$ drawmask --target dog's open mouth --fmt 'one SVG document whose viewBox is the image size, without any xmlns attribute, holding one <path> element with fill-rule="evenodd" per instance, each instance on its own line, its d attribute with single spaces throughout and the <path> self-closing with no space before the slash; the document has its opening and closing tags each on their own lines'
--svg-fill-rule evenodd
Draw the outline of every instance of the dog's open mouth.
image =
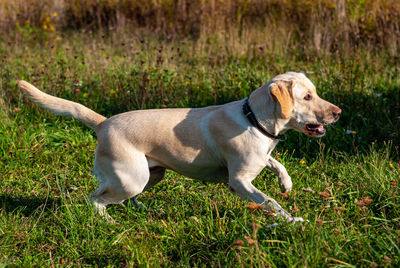
<svg viewBox="0 0 400 268">
<path fill-rule="evenodd" d="M 305 130 L 306 134 L 310 136 L 314 136 L 319 137 L 317 136 L 322 136 L 324 135 L 326 131 L 323 125 L 322 124 L 318 124 L 311 123 L 307 124 L 306 123 Z"/>
</svg>

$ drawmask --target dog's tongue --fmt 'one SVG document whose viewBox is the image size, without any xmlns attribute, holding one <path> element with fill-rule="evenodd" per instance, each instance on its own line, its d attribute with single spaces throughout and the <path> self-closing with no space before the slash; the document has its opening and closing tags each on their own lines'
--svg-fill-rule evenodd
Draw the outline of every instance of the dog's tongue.
<svg viewBox="0 0 400 268">
<path fill-rule="evenodd" d="M 319 125 L 315 130 L 318 134 L 324 134 L 325 133 L 325 129 L 324 129 L 323 125 Z"/>
</svg>

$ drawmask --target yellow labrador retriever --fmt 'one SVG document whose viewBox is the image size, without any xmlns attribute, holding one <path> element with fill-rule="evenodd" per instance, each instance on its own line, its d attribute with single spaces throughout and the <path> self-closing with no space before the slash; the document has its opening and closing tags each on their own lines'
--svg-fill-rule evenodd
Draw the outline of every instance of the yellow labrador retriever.
<svg viewBox="0 0 400 268">
<path fill-rule="evenodd" d="M 100 184 L 98 188 L 90 197 L 100 214 L 111 220 L 106 211 L 106 204 L 118 203 L 133 198 L 162 180 L 167 168 L 189 177 L 212 182 L 226 182 L 229 186 L 229 190 L 242 198 L 264 205 L 275 212 L 277 216 L 290 222 L 303 221 L 302 218 L 293 217 L 272 198 L 266 195 L 253 186 L 252 181 L 265 166 L 270 169 L 279 177 L 279 184 L 283 192 L 289 192 L 292 187 L 292 181 L 283 165 L 270 156 L 281 135 L 290 128 L 316 138 L 325 135 L 324 126 L 337 121 L 341 110 L 336 106 L 318 97 L 315 86 L 303 73 L 288 72 L 277 76 L 253 92 L 249 98 L 221 105 L 202 108 L 140 110 L 123 113 L 107 118 L 80 104 L 52 96 L 42 92 L 26 81 L 17 82 L 23 91 L 32 101 L 56 114 L 68 116 L 78 119 L 95 130 L 98 140 L 94 164 L 94 174 L 99 178 Z"/>
</svg>

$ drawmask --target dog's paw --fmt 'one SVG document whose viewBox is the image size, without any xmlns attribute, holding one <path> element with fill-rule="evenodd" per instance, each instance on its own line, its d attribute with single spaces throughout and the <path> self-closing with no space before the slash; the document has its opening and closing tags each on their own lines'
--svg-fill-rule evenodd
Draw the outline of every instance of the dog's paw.
<svg viewBox="0 0 400 268">
<path fill-rule="evenodd" d="M 287 193 L 291 192 L 292 188 L 293 187 L 286 187 L 282 185 L 280 185 L 280 189 L 282 193 Z"/>
<path fill-rule="evenodd" d="M 292 190 L 292 186 L 293 184 L 290 177 L 289 178 L 281 179 L 279 181 L 279 185 L 282 193 L 288 193 Z"/>
<path fill-rule="evenodd" d="M 305 220 L 301 217 L 294 217 L 292 216 L 288 213 L 284 215 L 281 215 L 281 218 L 278 214 L 276 217 L 277 220 L 281 219 L 282 220 L 286 221 L 286 222 L 294 224 L 298 222 L 310 222 L 307 220 Z"/>
<path fill-rule="evenodd" d="M 134 207 L 139 209 L 140 210 L 144 210 L 147 208 L 142 204 L 135 198 L 131 198 L 131 199 L 126 200 L 122 203 L 125 203 L 123 204 L 129 207 Z"/>
<path fill-rule="evenodd" d="M 264 227 L 266 228 L 273 228 L 278 226 L 280 224 L 276 223 L 271 224 Z"/>
<path fill-rule="evenodd" d="M 290 220 L 291 223 L 302 222 L 308 222 L 306 221 L 301 217 L 293 217 L 291 221 Z"/>
</svg>

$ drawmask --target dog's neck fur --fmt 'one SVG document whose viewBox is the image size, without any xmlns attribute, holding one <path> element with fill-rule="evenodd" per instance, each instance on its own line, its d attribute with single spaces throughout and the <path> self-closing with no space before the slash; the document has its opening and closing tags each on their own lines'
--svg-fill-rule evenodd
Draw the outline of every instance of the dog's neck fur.
<svg viewBox="0 0 400 268">
<path fill-rule="evenodd" d="M 249 99 L 249 104 L 258 121 L 261 126 L 271 134 L 277 136 L 284 133 L 288 128 L 287 126 L 288 120 L 279 117 L 280 112 L 279 107 L 274 100 L 270 92 L 269 84 L 265 84 L 250 94 Z"/>
</svg>

